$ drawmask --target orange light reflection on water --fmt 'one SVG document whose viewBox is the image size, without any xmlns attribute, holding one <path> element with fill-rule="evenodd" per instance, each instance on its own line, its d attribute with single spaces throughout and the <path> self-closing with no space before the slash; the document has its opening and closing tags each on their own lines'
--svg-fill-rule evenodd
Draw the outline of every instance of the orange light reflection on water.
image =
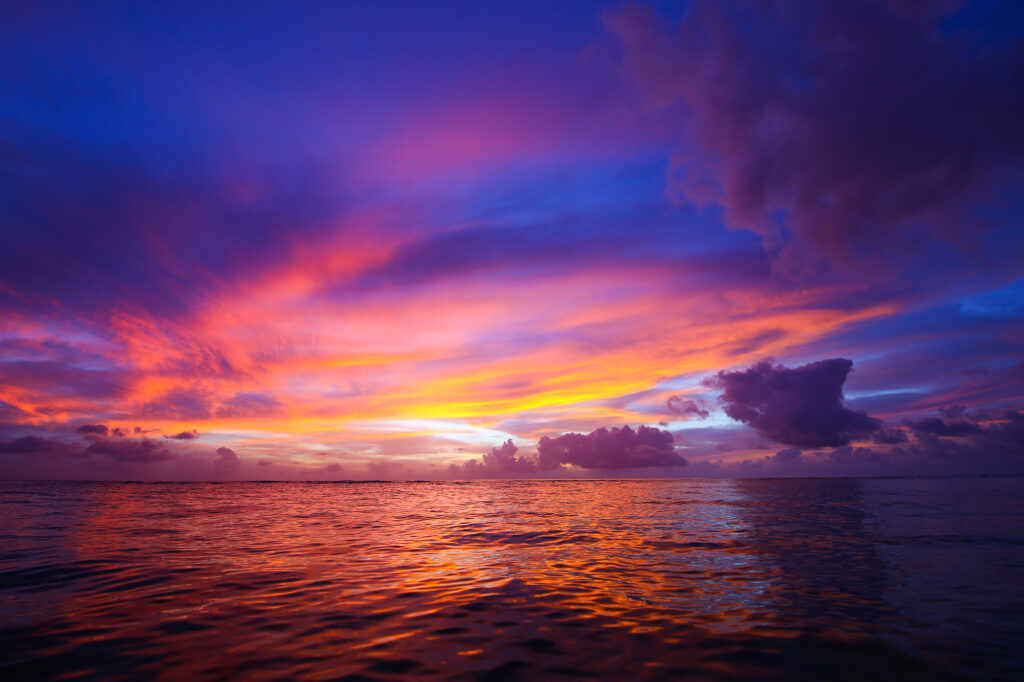
<svg viewBox="0 0 1024 682">
<path fill-rule="evenodd" d="M 6 579 L 27 589 L 4 591 L 2 607 L 9 627 L 33 633 L 32 660 L 58 661 L 68 676 L 92 674 L 99 658 L 118 661 L 139 676 L 279 678 L 321 679 L 341 676 L 480 675 L 509 667 L 537 674 L 625 675 L 650 661 L 668 677 L 696 671 L 706 677 L 732 679 L 766 674 L 757 662 L 803 670 L 802 646 L 825 647 L 836 656 L 868 646 L 884 659 L 909 665 L 877 641 L 876 630 L 899 616 L 899 586 L 878 537 L 892 509 L 886 481 L 806 480 L 539 481 L 333 484 L 24 484 L 7 498 L 6 554 L 0 560 Z M 1005 507 L 1010 492 L 980 478 L 977 485 L 997 486 L 983 497 Z M 977 619 L 985 614 L 972 594 L 959 609 Z M 912 613 L 903 620 L 905 633 L 920 619 Z M 954 633 L 957 642 L 971 637 L 976 630 Z M 940 510 L 925 496 L 922 509 Z M 900 523 L 918 523 L 919 510 Z M 55 486 L 38 495 L 31 486 Z"/>
</svg>

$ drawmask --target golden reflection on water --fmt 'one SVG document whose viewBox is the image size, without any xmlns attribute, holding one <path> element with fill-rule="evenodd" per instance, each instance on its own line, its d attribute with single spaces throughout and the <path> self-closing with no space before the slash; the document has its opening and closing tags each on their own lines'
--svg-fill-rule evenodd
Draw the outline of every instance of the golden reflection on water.
<svg viewBox="0 0 1024 682">
<path fill-rule="evenodd" d="M 893 526 L 884 512 L 894 492 L 857 481 L 713 481 L 703 480 L 320 484 L 33 484 L 5 488 L 2 503 L 9 516 L 0 607 L 14 633 L 0 661 L 26 676 L 46 677 L 49 673 L 184 678 L 218 677 L 331 679 L 353 674 L 381 678 L 417 675 L 440 677 L 617 676 L 739 678 L 805 665 L 807 646 L 855 674 L 865 646 L 894 669 L 912 674 L 953 655 L 922 650 L 908 606 L 891 597 L 908 586 L 884 536 Z M 947 595 L 952 613 L 967 607 Z M 1004 643 L 981 642 L 997 654 Z"/>
</svg>

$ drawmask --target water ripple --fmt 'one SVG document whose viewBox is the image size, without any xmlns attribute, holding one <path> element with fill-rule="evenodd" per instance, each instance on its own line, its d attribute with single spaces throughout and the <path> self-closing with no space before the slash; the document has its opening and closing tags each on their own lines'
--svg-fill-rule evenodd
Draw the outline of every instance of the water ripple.
<svg viewBox="0 0 1024 682">
<path fill-rule="evenodd" d="M 574 481 L 332 484 L 272 483 L 211 484 L 0 483 L 0 679 L 397 679 L 412 676 L 443 679 L 617 678 L 646 679 L 1018 679 L 1024 676 L 1024 500 L 1022 479 L 715 481 Z"/>
</svg>

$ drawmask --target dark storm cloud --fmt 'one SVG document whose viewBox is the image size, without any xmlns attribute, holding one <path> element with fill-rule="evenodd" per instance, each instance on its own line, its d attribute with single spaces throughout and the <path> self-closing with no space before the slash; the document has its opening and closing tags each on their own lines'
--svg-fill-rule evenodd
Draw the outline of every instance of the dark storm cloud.
<svg viewBox="0 0 1024 682">
<path fill-rule="evenodd" d="M 1024 160 L 1024 50 L 1020 39 L 1021 15 L 1010 2 L 1002 4 L 1002 24 L 971 25 L 973 7 L 948 20 L 950 2 L 913 2 L 920 11 L 904 11 L 904 4 L 877 0 L 820 3 L 809 0 L 728 3 L 709 0 L 690 5 L 674 34 L 647 6 L 635 5 L 605 16 L 606 24 L 622 44 L 626 63 L 644 91 L 661 107 L 680 106 L 680 148 L 671 168 L 671 188 L 689 202 L 722 204 L 728 223 L 758 232 L 770 248 L 779 248 L 792 237 L 837 260 L 858 256 L 875 240 L 887 242 L 902 228 L 920 228 L 923 219 L 932 234 L 965 234 L 985 227 L 980 219 L 952 220 L 945 217 L 960 201 L 993 197 L 1000 186 L 1016 183 L 1012 175 Z"/>
<path fill-rule="evenodd" d="M 702 401 L 682 398 L 679 396 L 671 396 L 666 403 L 667 410 L 672 414 L 684 417 L 692 417 L 700 419 L 705 419 L 709 417 L 710 413 Z"/>
<path fill-rule="evenodd" d="M 723 370 L 705 382 L 708 386 L 724 390 L 721 397 L 727 415 L 756 429 L 760 435 L 773 441 L 802 448 L 846 446 L 853 439 L 871 434 L 880 428 L 881 422 L 860 411 L 852 411 L 843 405 L 843 385 L 853 365 L 850 359 L 834 358 L 792 368 L 772 364 L 768 359 L 745 370 L 728 372 Z"/>
<path fill-rule="evenodd" d="M 684 466 L 688 462 L 674 451 L 672 434 L 666 430 L 640 425 L 635 431 L 627 425 L 622 427 L 600 428 L 588 434 L 568 433 L 555 438 L 542 437 L 538 445 L 538 465 L 543 470 L 557 469 L 565 464 L 591 469 L 614 469 L 661 466 Z"/>
</svg>

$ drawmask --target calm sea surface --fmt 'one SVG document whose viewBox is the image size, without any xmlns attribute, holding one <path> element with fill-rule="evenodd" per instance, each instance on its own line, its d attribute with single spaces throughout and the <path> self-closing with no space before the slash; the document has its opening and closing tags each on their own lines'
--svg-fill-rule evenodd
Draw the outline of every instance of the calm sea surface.
<svg viewBox="0 0 1024 682">
<path fill-rule="evenodd" d="M 526 679 L 1020 679 L 1024 678 L 1024 478 L 868 479 L 350 483 L 125 484 L 121 483 L 0 483 L 0 680 L 67 679 Z"/>
</svg>

